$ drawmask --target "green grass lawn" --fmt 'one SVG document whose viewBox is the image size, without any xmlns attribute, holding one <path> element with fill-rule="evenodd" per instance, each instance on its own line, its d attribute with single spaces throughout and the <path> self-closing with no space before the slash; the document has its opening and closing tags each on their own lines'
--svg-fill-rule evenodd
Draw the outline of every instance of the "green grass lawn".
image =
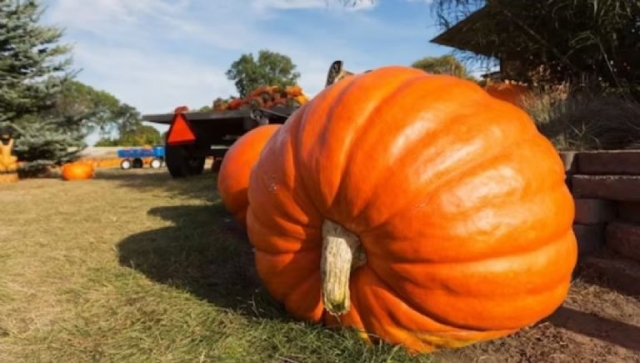
<svg viewBox="0 0 640 363">
<path fill-rule="evenodd" d="M 0 238 L 0 362 L 284 362 L 427 362 L 427 357 L 410 357 L 402 349 L 390 347 L 368 347 L 353 334 L 293 321 L 268 296 L 255 276 L 250 245 L 244 234 L 235 227 L 216 194 L 214 175 L 208 174 L 186 181 L 171 181 L 167 172 L 100 170 L 96 179 L 84 182 L 64 182 L 53 179 L 31 180 L 0 187 L 0 199 L 3 207 Z"/>
<path fill-rule="evenodd" d="M 126 362 L 350 363 L 403 362 L 497 363 L 512 362 L 637 362 L 640 345 L 635 337 L 640 336 L 640 303 L 636 298 L 624 296 L 597 284 L 577 280 L 564 306 L 548 319 L 509 337 L 452 351 L 439 352 L 430 356 L 409 356 L 401 347 L 367 346 L 355 334 L 293 321 L 262 289 L 254 271 L 251 248 L 245 234 L 236 227 L 220 202 L 215 189 L 215 175 L 210 173 L 188 180 L 172 180 L 165 170 L 99 170 L 96 179 L 83 182 L 66 182 L 56 179 L 27 180 L 11 185 L 0 185 L 0 359 L 0 363 L 47 362 L 57 363 Z"/>
</svg>

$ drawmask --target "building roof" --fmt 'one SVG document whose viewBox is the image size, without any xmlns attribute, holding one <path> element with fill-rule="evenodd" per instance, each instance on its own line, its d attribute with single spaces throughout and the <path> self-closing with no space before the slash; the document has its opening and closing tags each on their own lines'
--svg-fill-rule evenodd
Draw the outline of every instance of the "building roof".
<svg viewBox="0 0 640 363">
<path fill-rule="evenodd" d="M 482 23 L 487 20 L 490 15 L 490 9 L 486 6 L 477 10 L 442 33 L 431 40 L 430 42 L 462 50 L 469 51 L 482 55 L 489 56 L 494 56 L 486 47 L 486 40 L 480 41 L 477 36 L 482 33 L 479 30 Z"/>
</svg>

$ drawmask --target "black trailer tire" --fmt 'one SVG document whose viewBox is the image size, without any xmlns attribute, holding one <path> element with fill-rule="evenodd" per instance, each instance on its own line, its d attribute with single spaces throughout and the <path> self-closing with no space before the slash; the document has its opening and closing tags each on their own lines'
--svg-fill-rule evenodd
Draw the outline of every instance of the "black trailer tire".
<svg viewBox="0 0 640 363">
<path fill-rule="evenodd" d="M 165 162 L 170 174 L 174 178 L 179 178 L 193 176 L 202 174 L 204 170 L 205 160 L 205 156 L 194 156 L 190 155 L 186 148 L 181 146 L 165 146 Z"/>
<path fill-rule="evenodd" d="M 131 169 L 132 165 L 131 161 L 128 159 L 123 159 L 120 164 L 121 169 L 126 170 L 127 170 Z"/>
<path fill-rule="evenodd" d="M 143 160 L 139 158 L 135 158 L 133 161 L 132 166 L 134 168 L 143 168 L 144 164 Z"/>
</svg>

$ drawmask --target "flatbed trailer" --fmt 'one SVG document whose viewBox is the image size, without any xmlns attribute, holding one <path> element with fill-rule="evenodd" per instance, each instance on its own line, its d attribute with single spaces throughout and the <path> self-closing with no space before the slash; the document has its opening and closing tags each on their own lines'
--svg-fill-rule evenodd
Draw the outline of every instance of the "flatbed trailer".
<svg viewBox="0 0 640 363">
<path fill-rule="evenodd" d="M 126 170 L 133 168 L 141 168 L 148 162 L 149 166 L 154 169 L 160 168 L 164 164 L 165 150 L 164 146 L 157 145 L 152 147 L 140 147 L 121 149 L 117 151 L 117 157 L 121 159 L 120 168 Z"/>
<path fill-rule="evenodd" d="M 291 107 L 278 106 L 268 109 L 255 107 L 235 110 L 200 112 L 188 112 L 185 107 L 179 107 L 172 113 L 144 115 L 143 120 L 150 122 L 170 125 L 165 142 L 165 157 L 164 162 L 172 177 L 179 178 L 200 174 L 204 171 L 205 159 L 209 157 L 213 157 L 212 171 L 217 171 L 226 152 L 236 139 L 256 127 L 267 124 L 283 124 L 298 107 Z M 328 70 L 325 88 L 346 77 L 355 74 L 344 69 L 342 61 L 338 60 L 332 63 Z"/>
<path fill-rule="evenodd" d="M 165 142 L 165 149 L 164 162 L 172 177 L 179 178 L 201 174 L 204 170 L 205 161 L 207 157 L 213 157 L 212 171 L 217 171 L 226 152 L 236 139 L 252 129 L 261 125 L 270 124 L 282 124 L 298 108 L 279 106 L 271 109 L 257 108 L 251 108 L 235 110 L 200 112 L 191 112 L 179 107 L 174 113 L 142 115 L 143 120 L 154 123 L 170 125 Z"/>
</svg>

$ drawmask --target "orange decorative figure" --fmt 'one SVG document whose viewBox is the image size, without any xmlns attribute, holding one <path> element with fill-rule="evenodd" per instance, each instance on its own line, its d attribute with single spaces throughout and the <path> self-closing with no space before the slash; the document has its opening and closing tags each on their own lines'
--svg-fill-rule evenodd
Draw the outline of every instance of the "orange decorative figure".
<svg viewBox="0 0 640 363">
<path fill-rule="evenodd" d="M 0 136 L 0 182 L 14 182 L 18 180 L 17 170 L 18 168 L 18 162 L 17 157 L 12 155 L 12 151 L 14 144 L 14 139 L 7 133 L 3 132 Z"/>
</svg>

